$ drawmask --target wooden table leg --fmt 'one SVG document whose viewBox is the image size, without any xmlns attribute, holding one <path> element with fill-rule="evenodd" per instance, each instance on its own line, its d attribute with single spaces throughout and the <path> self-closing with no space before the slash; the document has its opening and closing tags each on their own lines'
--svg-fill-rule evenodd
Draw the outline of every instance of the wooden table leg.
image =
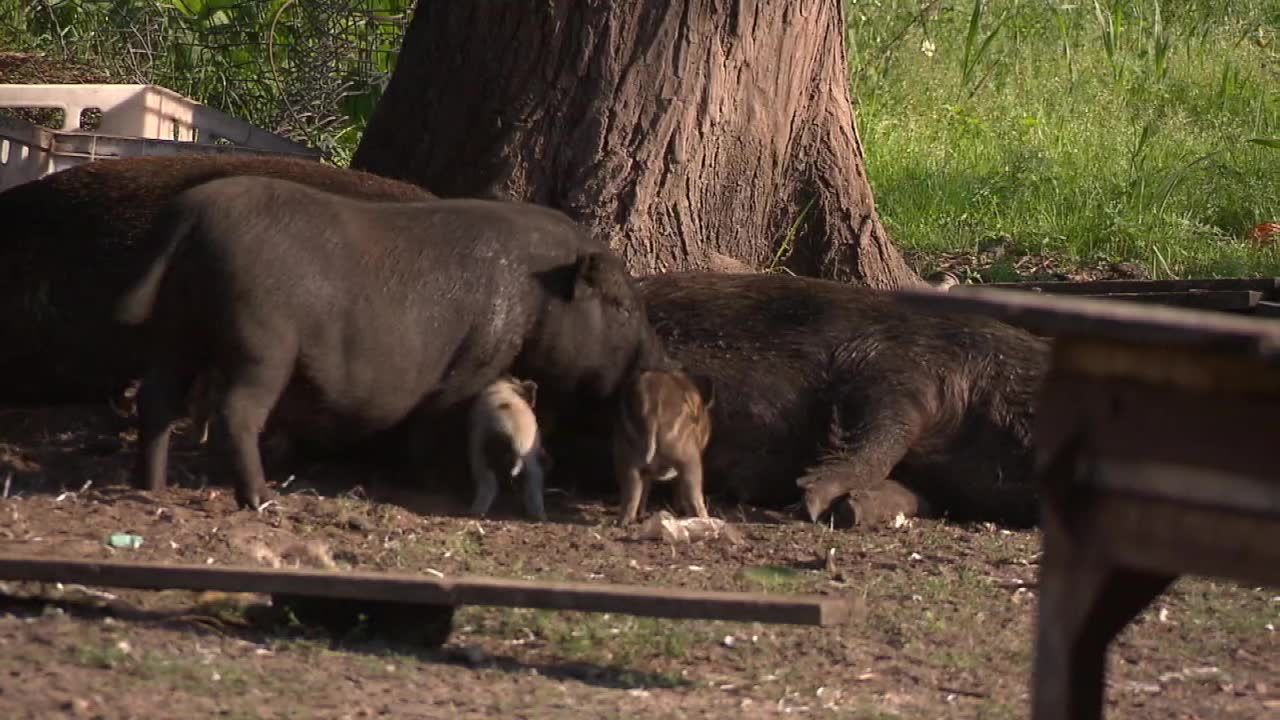
<svg viewBox="0 0 1280 720">
<path fill-rule="evenodd" d="M 1102 719 L 1107 647 L 1115 636 L 1176 578 L 1112 566 L 1094 544 L 1072 532 L 1067 515 L 1070 509 L 1055 501 L 1057 494 L 1049 490 L 1042 515 L 1043 554 L 1039 575 L 1039 597 L 1032 694 L 1032 720 L 1098 720 Z M 1060 458 L 1047 472 L 1065 474 L 1075 472 L 1075 452 L 1072 457 Z M 1046 477 L 1042 487 L 1051 488 L 1066 477 Z"/>
<path fill-rule="evenodd" d="M 1099 720 L 1102 716 L 1107 647 L 1115 635 L 1167 588 L 1174 578 L 1117 568 L 1076 552 L 1065 541 L 1051 541 L 1046 535 L 1040 575 L 1039 613 L 1034 665 L 1033 720 Z"/>
</svg>

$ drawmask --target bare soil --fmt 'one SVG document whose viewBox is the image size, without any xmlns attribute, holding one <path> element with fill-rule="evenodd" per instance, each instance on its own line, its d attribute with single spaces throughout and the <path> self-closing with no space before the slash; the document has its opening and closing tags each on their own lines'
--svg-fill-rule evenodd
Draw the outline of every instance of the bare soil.
<svg viewBox="0 0 1280 720">
<path fill-rule="evenodd" d="M 712 504 L 712 512 L 736 524 L 743 541 L 713 540 L 674 547 L 633 537 L 611 524 L 612 501 L 552 494 L 544 525 L 518 520 L 519 494 L 504 491 L 496 519 L 476 521 L 460 515 L 469 489 L 445 495 L 417 492 L 388 473 L 352 467 L 298 467 L 276 481 L 282 497 L 263 513 L 236 511 L 229 486 L 207 480 L 206 461 L 187 436 L 175 448 L 172 489 L 150 495 L 124 485 L 134 446 L 127 423 L 104 408 L 0 410 L 0 553 L 55 557 L 374 569 L 453 575 L 460 573 L 697 588 L 829 593 L 850 598 L 857 610 L 849 625 L 827 629 L 724 622 L 665 621 L 624 616 L 481 608 L 459 608 L 450 640 L 442 649 L 411 648 L 360 629 L 335 638 L 318 629 L 265 619 L 266 596 L 131 591 L 7 582 L 0 589 L 0 718 L 180 718 L 761 717 L 799 714 L 867 718 L 1026 718 L 1038 542 L 1036 534 L 921 520 L 877 531 L 834 531 L 754 509 Z M 1260 718 L 1280 716 L 1280 591 L 1183 578 L 1118 639 L 1111 655 L 1109 718 Z M 107 537 L 124 531 L 145 538 L 134 550 L 108 548 Z"/>
</svg>

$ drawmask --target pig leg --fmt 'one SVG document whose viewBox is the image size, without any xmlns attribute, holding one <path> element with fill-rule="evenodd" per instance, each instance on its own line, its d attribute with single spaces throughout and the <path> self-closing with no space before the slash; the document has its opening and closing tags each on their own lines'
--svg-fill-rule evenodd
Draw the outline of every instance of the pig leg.
<svg viewBox="0 0 1280 720">
<path fill-rule="evenodd" d="M 170 364 L 165 363 L 155 367 L 146 374 L 137 394 L 137 408 L 139 419 L 139 451 L 134 480 L 135 486 L 152 491 L 160 490 L 166 486 L 168 452 L 173 425 L 183 414 L 181 384 L 181 378 Z"/>
<path fill-rule="evenodd" d="M 538 452 L 535 448 L 525 459 L 524 476 L 524 497 L 526 512 L 530 517 L 540 521 L 546 521 L 546 516 L 544 502 L 544 473 L 538 456 Z"/>
<path fill-rule="evenodd" d="M 865 383 L 874 394 L 866 392 L 848 393 L 833 415 L 828 459 L 807 471 L 796 483 L 804 492 L 804 504 L 810 520 L 816 522 L 835 500 L 852 492 L 884 482 L 916 441 L 922 424 L 913 393 L 903 388 Z"/>
<path fill-rule="evenodd" d="M 682 464 L 679 468 L 679 477 L 678 484 L 683 512 L 701 518 L 709 517 L 705 502 L 703 490 L 703 477 L 701 461 L 696 460 Z"/>
<path fill-rule="evenodd" d="M 290 370 L 289 366 L 273 367 L 260 363 L 226 375 L 231 379 L 227 386 L 219 419 L 227 447 L 223 450 L 231 464 L 235 479 L 236 502 L 243 508 L 259 509 L 268 496 L 258 439 L 268 416 L 287 383 Z"/>
</svg>

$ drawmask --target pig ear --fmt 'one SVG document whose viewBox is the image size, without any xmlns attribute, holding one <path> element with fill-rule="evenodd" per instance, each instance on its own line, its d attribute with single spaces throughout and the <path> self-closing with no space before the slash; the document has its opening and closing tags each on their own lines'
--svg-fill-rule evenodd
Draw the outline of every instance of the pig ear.
<svg viewBox="0 0 1280 720">
<path fill-rule="evenodd" d="M 575 263 L 574 280 L 571 293 L 574 299 L 587 297 L 596 292 L 598 288 L 601 260 L 599 253 L 591 253 L 579 257 Z"/>
<path fill-rule="evenodd" d="M 535 406 L 536 402 L 537 386 L 536 382 L 529 380 L 525 380 L 518 383 L 518 387 L 521 393 L 530 407 Z"/>
<path fill-rule="evenodd" d="M 597 258 L 595 253 L 579 256 L 572 262 L 536 274 L 543 286 L 549 293 L 567 302 L 572 301 L 589 293 L 595 284 Z"/>
<path fill-rule="evenodd" d="M 709 376 L 702 374 L 691 374 L 688 375 L 697 389 L 703 400 L 704 405 L 708 408 L 713 407 L 715 400 L 715 394 L 714 383 Z"/>
</svg>

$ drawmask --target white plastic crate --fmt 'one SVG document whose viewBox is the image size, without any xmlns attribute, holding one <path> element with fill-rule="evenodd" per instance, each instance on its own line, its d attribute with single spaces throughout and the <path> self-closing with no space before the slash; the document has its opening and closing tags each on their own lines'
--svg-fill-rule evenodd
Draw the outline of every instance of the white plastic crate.
<svg viewBox="0 0 1280 720">
<path fill-rule="evenodd" d="M 63 110 L 63 127 L 52 129 L 0 115 L 0 190 L 76 165 L 100 159 L 193 153 L 220 154 L 289 155 L 319 161 L 319 152 L 194 101 L 168 89 L 154 85 L 72 84 L 64 85 L 0 85 L 0 108 L 54 108 Z M 78 130 L 85 110 L 101 111 L 100 125 L 93 131 Z"/>
</svg>

